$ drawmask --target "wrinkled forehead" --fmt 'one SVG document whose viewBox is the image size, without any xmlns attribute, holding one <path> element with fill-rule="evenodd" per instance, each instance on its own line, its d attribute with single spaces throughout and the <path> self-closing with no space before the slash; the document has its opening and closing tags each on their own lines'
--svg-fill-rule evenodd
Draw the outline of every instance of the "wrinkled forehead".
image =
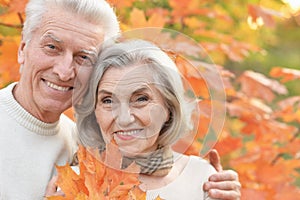
<svg viewBox="0 0 300 200">
<path fill-rule="evenodd" d="M 101 79 L 98 86 L 98 89 L 103 88 L 105 88 L 113 90 L 122 92 L 123 91 L 133 91 L 142 88 L 146 89 L 147 88 L 151 90 L 157 84 L 154 80 L 154 76 L 153 76 L 155 72 L 146 64 L 136 64 L 128 66 L 116 67 L 112 66 L 107 69 Z"/>
<path fill-rule="evenodd" d="M 153 69 L 149 67 L 149 64 L 131 64 L 133 65 L 121 66 L 110 66 L 104 73 L 100 81 L 100 82 L 104 82 L 107 81 L 125 84 L 131 84 L 144 82 L 147 83 L 153 82 L 154 73 L 155 73 Z"/>
</svg>

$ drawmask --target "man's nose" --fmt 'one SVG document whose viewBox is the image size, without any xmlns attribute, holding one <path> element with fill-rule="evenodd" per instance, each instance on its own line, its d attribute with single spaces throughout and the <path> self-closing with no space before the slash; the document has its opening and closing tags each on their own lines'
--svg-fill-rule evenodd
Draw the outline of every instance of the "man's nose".
<svg viewBox="0 0 300 200">
<path fill-rule="evenodd" d="M 61 60 L 58 60 L 56 64 L 53 67 L 53 72 L 58 75 L 59 79 L 63 81 L 68 81 L 75 78 L 75 68 L 73 56 L 71 53 L 67 53 L 62 56 L 58 58 Z"/>
</svg>

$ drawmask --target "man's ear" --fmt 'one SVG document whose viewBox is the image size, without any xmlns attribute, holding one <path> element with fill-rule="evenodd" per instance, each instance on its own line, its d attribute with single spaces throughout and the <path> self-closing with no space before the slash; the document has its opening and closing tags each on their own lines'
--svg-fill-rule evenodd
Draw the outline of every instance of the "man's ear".
<svg viewBox="0 0 300 200">
<path fill-rule="evenodd" d="M 24 64 L 25 59 L 25 55 L 24 52 L 26 43 L 23 38 L 22 36 L 22 39 L 20 43 L 20 45 L 18 49 L 18 62 L 20 65 Z"/>
</svg>

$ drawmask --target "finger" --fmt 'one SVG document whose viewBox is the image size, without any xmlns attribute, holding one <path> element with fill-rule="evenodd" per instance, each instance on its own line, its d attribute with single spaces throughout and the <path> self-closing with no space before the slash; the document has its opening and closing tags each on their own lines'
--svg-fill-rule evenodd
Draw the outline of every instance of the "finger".
<svg viewBox="0 0 300 200">
<path fill-rule="evenodd" d="M 204 191 L 208 191 L 213 189 L 224 190 L 233 190 L 240 191 L 241 187 L 241 185 L 239 181 L 223 181 L 221 182 L 208 182 L 204 183 L 203 187 Z"/>
<path fill-rule="evenodd" d="M 220 160 L 220 157 L 216 149 L 212 149 L 209 153 L 208 155 L 210 163 L 216 170 L 217 171 L 219 172 L 223 170 L 222 167 Z"/>
<path fill-rule="evenodd" d="M 52 178 L 48 184 L 46 188 L 45 195 L 45 196 L 49 196 L 56 192 L 57 189 L 56 182 L 58 178 L 59 177 L 56 176 L 52 177 Z"/>
<path fill-rule="evenodd" d="M 209 181 L 221 182 L 222 181 L 237 181 L 239 180 L 238 175 L 235 171 L 231 170 L 225 170 L 214 174 L 209 177 Z"/>
<path fill-rule="evenodd" d="M 241 194 L 239 190 L 238 191 L 234 190 L 224 190 L 212 189 L 207 192 L 209 197 L 215 199 L 217 199 L 238 200 L 241 198 Z"/>
</svg>

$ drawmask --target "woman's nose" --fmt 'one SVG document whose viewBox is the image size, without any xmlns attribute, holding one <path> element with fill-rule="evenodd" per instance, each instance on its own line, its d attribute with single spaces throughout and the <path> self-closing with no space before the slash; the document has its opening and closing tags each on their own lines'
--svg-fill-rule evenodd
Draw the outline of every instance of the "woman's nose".
<svg viewBox="0 0 300 200">
<path fill-rule="evenodd" d="M 130 124 L 134 121 L 134 116 L 131 112 L 130 106 L 126 103 L 121 103 L 118 109 L 116 109 L 116 113 L 113 114 L 115 114 L 117 123 L 122 127 L 126 126 Z"/>
</svg>

